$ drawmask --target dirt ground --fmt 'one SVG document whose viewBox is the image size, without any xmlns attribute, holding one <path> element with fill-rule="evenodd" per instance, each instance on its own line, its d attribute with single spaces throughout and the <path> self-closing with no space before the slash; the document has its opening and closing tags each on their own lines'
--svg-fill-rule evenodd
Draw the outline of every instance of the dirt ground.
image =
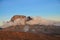
<svg viewBox="0 0 60 40">
<path fill-rule="evenodd" d="M 25 32 L 19 32 L 7 31 L 0 31 L 0 40 L 60 40 L 60 35 L 59 37 L 57 36 L 50 35 L 42 34 L 37 34 Z"/>
</svg>

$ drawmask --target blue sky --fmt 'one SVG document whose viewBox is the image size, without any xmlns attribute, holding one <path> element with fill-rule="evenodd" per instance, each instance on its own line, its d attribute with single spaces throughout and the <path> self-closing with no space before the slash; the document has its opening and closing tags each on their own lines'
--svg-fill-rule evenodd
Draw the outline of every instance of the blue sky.
<svg viewBox="0 0 60 40">
<path fill-rule="evenodd" d="M 12 16 L 18 14 L 16 15 L 20 15 L 33 16 L 40 16 L 47 19 L 51 20 L 60 21 L 60 0 L 0 0 L 0 25 L 2 21 L 9 20 Z"/>
</svg>

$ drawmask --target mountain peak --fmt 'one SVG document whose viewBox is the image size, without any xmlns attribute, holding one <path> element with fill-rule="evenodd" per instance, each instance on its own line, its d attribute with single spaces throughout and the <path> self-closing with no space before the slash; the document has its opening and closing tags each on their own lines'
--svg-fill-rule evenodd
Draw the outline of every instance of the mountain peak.
<svg viewBox="0 0 60 40">
<path fill-rule="evenodd" d="M 33 16 L 29 17 L 31 16 L 27 17 L 23 15 L 14 15 L 11 19 L 10 21 L 9 21 L 2 25 L 5 26 L 9 26 L 20 25 L 27 25 L 25 24 L 33 25 L 37 25 L 35 24 L 42 25 L 58 25 L 59 24 L 60 26 L 60 23 L 48 20 L 47 20 L 43 18 L 38 16 L 36 17 L 31 17 Z M 9 25 L 7 25 L 7 24 L 8 24 Z"/>
</svg>

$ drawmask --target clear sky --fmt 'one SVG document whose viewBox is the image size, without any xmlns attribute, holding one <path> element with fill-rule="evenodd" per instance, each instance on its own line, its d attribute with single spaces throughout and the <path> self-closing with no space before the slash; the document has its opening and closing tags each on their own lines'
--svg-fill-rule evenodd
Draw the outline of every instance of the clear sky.
<svg viewBox="0 0 60 40">
<path fill-rule="evenodd" d="M 1 25 L 3 21 L 9 20 L 12 16 L 18 14 L 16 15 L 20 15 L 33 16 L 40 16 L 47 19 L 56 21 L 60 21 L 60 0 L 0 0 L 0 25 Z"/>
</svg>

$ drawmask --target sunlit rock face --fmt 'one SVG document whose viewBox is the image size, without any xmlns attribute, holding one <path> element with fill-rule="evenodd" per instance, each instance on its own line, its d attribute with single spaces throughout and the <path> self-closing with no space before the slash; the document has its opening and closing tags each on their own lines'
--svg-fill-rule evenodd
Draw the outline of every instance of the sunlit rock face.
<svg viewBox="0 0 60 40">
<path fill-rule="evenodd" d="M 52 22 L 51 22 L 40 17 L 32 17 L 32 20 L 26 22 L 26 24 L 33 25 L 37 25 L 35 24 L 42 25 L 52 25 L 54 23 Z"/>
<path fill-rule="evenodd" d="M 52 22 L 46 20 L 40 17 L 28 17 L 21 15 L 16 15 L 12 17 L 11 20 L 11 21 L 6 22 L 2 27 L 4 31 L 18 31 L 27 32 L 36 33 L 40 33 L 53 34 L 60 34 L 59 29 L 60 31 L 60 26 L 56 26 L 52 25 Z"/>
<path fill-rule="evenodd" d="M 2 28 L 5 28 L 11 26 L 21 25 L 25 25 L 26 23 L 26 16 L 22 15 L 14 15 L 11 19 L 11 20 L 7 22 L 4 22 L 3 26 L 2 24 Z"/>
<path fill-rule="evenodd" d="M 29 16 L 27 17 L 23 15 L 16 15 L 12 17 L 10 21 L 6 22 L 3 26 L 5 28 L 6 27 L 19 25 L 27 25 L 25 24 L 30 25 L 38 25 L 36 24 L 41 25 L 48 25 L 49 24 L 50 25 L 52 23 L 40 17 L 31 17 Z"/>
<path fill-rule="evenodd" d="M 12 17 L 11 20 L 13 22 L 17 24 L 18 25 L 25 25 L 26 23 L 26 16 L 22 15 L 16 15 Z"/>
</svg>

